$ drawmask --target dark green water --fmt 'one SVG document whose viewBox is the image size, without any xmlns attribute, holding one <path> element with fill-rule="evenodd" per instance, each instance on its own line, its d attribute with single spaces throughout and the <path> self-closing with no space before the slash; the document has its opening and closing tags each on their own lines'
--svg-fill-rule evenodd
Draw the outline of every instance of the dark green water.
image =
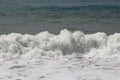
<svg viewBox="0 0 120 80">
<path fill-rule="evenodd" d="M 106 32 L 107 34 L 111 34 L 116 32 L 120 32 L 120 1 L 118 0 L 75 0 L 11 0 L 13 1 L 7 0 L 0 0 L 0 34 L 4 34 L 15 33 L 25 33 L 36 34 L 42 31 L 49 31 L 49 32 L 57 34 L 62 29 L 66 28 L 72 31 L 77 30 L 81 30 L 85 32 L 86 33 L 92 33 L 100 31 L 101 32 Z"/>
</svg>

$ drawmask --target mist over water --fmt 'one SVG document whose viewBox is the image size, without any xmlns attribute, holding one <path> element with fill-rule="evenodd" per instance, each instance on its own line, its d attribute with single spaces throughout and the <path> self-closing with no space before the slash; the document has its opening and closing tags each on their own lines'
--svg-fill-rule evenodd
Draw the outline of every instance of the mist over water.
<svg viewBox="0 0 120 80">
<path fill-rule="evenodd" d="M 116 32 L 120 32 L 120 1 L 118 0 L 100 0 L 102 1 L 96 0 L 11 0 L 13 1 L 7 0 L 0 0 L 0 34 L 4 34 L 15 33 L 25 33 L 36 34 L 42 31 L 48 31 L 52 33 L 58 34 L 60 31 L 61 30 L 66 28 L 70 30 L 70 31 L 81 30 L 86 33 L 104 32 L 107 34 L 111 34 Z"/>
</svg>

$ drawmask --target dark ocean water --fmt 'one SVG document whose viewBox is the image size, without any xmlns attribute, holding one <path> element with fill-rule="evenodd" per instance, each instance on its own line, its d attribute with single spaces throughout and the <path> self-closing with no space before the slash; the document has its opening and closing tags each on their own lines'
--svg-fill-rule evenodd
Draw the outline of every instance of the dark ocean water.
<svg viewBox="0 0 120 80">
<path fill-rule="evenodd" d="M 0 34 L 19 33 L 25 33 L 36 34 L 42 31 L 49 31 L 49 32 L 57 34 L 61 30 L 65 28 L 66 28 L 72 31 L 77 30 L 81 30 L 86 33 L 103 32 L 108 33 L 106 34 L 111 34 L 116 32 L 120 32 L 120 0 L 0 0 Z"/>
</svg>

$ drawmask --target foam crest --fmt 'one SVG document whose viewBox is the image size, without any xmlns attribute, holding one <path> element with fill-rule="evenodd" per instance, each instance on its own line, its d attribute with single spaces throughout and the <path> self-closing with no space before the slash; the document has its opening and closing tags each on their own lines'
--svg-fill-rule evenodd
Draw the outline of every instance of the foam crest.
<svg viewBox="0 0 120 80">
<path fill-rule="evenodd" d="M 58 57 L 62 56 L 75 54 L 76 55 L 81 55 L 86 58 L 96 58 L 94 59 L 103 58 L 120 58 L 119 56 L 120 52 L 120 34 L 118 33 L 108 36 L 104 33 L 103 32 L 99 32 L 94 34 L 84 34 L 84 33 L 80 31 L 70 32 L 69 30 L 65 29 L 63 30 L 61 30 L 60 34 L 57 35 L 49 33 L 50 32 L 45 31 L 35 35 L 25 34 L 12 33 L 7 35 L 1 35 L 0 38 L 0 59 L 7 58 L 29 58 L 29 59 L 33 58 L 50 57 Z"/>
</svg>

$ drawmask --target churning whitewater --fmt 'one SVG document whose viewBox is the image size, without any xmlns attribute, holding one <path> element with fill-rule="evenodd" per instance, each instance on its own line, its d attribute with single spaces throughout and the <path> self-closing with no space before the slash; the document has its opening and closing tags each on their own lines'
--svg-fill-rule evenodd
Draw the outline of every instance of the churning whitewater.
<svg viewBox="0 0 120 80">
<path fill-rule="evenodd" d="M 107 36 L 105 33 L 101 32 L 96 33 L 92 34 L 84 34 L 83 32 L 79 31 L 70 32 L 69 30 L 65 29 L 63 30 L 61 30 L 60 34 L 57 35 L 49 33 L 50 32 L 45 31 L 35 35 L 25 34 L 13 33 L 6 35 L 1 35 L 0 38 L 0 59 L 17 58 L 28 58 L 26 59 L 37 58 L 45 57 L 54 58 L 69 55 L 75 55 L 76 57 L 81 56 L 85 58 L 99 59 L 114 58 L 120 58 L 120 33 L 117 33 Z"/>
</svg>

